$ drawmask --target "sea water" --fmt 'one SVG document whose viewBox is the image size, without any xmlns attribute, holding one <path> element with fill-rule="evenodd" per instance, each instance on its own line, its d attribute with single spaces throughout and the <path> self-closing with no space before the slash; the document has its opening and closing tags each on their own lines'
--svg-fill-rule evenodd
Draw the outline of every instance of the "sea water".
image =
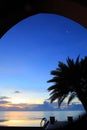
<svg viewBox="0 0 87 130">
<path fill-rule="evenodd" d="M 0 111 L 0 125 L 3 126 L 40 126 L 41 119 L 45 117 L 45 119 L 46 117 L 48 121 L 50 117 L 50 116 L 54 116 L 56 120 L 61 121 L 66 121 L 68 116 L 72 116 L 74 120 L 75 119 L 79 117 L 79 116 L 85 113 L 84 111 Z"/>
</svg>

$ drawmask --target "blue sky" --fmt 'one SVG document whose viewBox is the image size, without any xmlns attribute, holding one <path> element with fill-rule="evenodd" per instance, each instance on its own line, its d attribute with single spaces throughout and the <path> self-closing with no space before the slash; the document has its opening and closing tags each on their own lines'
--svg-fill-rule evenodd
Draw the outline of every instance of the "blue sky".
<svg viewBox="0 0 87 130">
<path fill-rule="evenodd" d="M 79 24 L 67 18 L 60 16 L 52 14 L 37 14 L 39 15 L 34 15 L 30 17 L 23 20 L 11 28 L 0 40 L 0 93 L 0 97 L 6 97 L 2 100 L 10 101 L 13 103 L 42 103 L 45 99 L 49 98 L 49 94 L 47 90 L 47 88 L 52 84 L 48 84 L 47 81 L 52 78 L 52 75 L 50 75 L 50 71 L 56 69 L 58 62 L 61 61 L 65 62 L 67 57 L 74 58 L 75 60 L 79 53 L 81 58 L 87 55 L 87 30 Z"/>
</svg>

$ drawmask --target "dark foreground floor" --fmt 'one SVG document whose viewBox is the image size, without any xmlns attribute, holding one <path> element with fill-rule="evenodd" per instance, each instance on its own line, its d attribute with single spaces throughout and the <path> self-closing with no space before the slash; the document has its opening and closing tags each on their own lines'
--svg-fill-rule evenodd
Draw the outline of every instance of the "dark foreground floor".
<svg viewBox="0 0 87 130">
<path fill-rule="evenodd" d="M 82 117 L 74 122 L 71 123 L 62 128 L 58 129 L 60 128 L 54 129 L 57 130 L 87 130 L 87 115 L 83 115 Z"/>
<path fill-rule="evenodd" d="M 87 115 L 83 115 L 80 119 L 75 121 L 75 122 L 70 123 L 62 128 L 57 128 L 54 130 L 72 130 L 73 128 L 73 130 L 77 129 L 78 130 L 87 130 Z M 40 127 L 0 127 L 1 130 L 6 129 L 11 130 L 15 129 L 13 130 L 20 130 L 18 129 L 25 130 L 44 130 L 44 128 Z M 52 130 L 52 129 L 51 128 L 51 130 Z"/>
</svg>

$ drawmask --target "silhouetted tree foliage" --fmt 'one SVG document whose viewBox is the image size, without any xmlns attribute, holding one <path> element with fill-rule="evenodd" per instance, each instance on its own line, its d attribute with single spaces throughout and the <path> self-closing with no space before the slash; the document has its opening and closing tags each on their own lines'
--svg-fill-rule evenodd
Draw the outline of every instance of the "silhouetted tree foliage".
<svg viewBox="0 0 87 130">
<path fill-rule="evenodd" d="M 79 55 L 74 62 L 74 60 L 69 58 L 69 56 L 66 60 L 66 64 L 60 61 L 58 63 L 58 68 L 57 66 L 56 70 L 51 71 L 51 75 L 55 76 L 50 80 L 46 81 L 49 83 L 49 82 L 54 83 L 53 85 L 48 88 L 48 90 L 50 93 L 50 97 L 51 103 L 57 99 L 58 101 L 58 105 L 60 106 L 63 101 L 67 96 L 68 98 L 68 102 L 67 102 L 68 104 L 76 97 L 80 100 L 84 107 L 87 113 L 87 56 L 83 57 L 85 58 L 79 59 Z"/>
</svg>

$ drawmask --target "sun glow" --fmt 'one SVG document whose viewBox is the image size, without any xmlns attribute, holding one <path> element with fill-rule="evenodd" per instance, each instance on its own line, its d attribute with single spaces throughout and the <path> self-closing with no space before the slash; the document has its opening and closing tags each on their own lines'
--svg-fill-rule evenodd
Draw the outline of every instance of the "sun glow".
<svg viewBox="0 0 87 130">
<path fill-rule="evenodd" d="M 15 126 L 34 126 L 32 125 L 37 126 L 38 126 L 40 122 L 40 120 L 8 120 L 4 122 L 0 122 L 0 125 Z"/>
<path fill-rule="evenodd" d="M 36 98 L 32 98 L 32 99 L 28 97 L 21 97 L 23 98 L 19 97 L 13 97 L 10 99 L 7 100 L 13 103 L 11 104 L 18 104 L 22 103 L 33 104 L 42 104 L 43 102 L 43 100 L 41 99 Z"/>
<path fill-rule="evenodd" d="M 24 103 L 28 103 L 28 99 L 24 99 L 26 98 L 22 99 L 24 98 L 13 97 L 9 100 L 14 104 Z"/>
</svg>

